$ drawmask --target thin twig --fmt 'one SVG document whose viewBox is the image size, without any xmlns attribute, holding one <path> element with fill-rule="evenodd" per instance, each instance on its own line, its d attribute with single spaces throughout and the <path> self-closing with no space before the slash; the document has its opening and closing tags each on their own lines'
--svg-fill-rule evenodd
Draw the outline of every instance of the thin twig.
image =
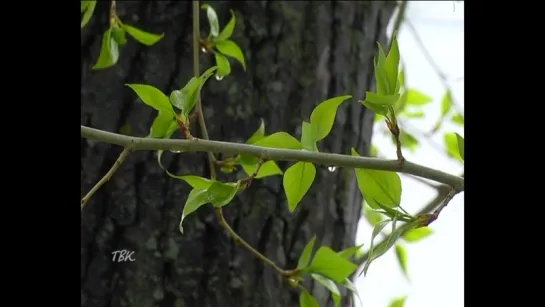
<svg viewBox="0 0 545 307">
<path fill-rule="evenodd" d="M 272 267 L 276 271 L 283 276 L 289 276 L 292 271 L 286 271 L 277 266 L 274 262 L 255 249 L 238 235 L 230 226 L 225 219 L 221 207 L 215 207 L 214 211 L 220 225 L 230 236 L 234 241 L 240 244 L 262 261 Z M 199 77 L 200 74 L 199 69 L 200 36 L 199 25 L 199 1 L 193 1 L 193 68 L 195 77 Z M 196 112 L 198 116 L 199 125 L 201 129 L 201 136 L 207 142 L 209 139 L 201 103 L 200 92 L 196 106 Z M 208 151 L 208 157 L 211 179 L 216 179 L 215 161 L 216 161 L 213 151 Z M 258 171 L 261 165 L 258 165 L 256 171 Z"/>
<path fill-rule="evenodd" d="M 132 150 L 131 148 L 124 148 L 124 149 L 111 168 L 101 180 L 97 182 L 93 188 L 82 198 L 81 203 L 81 209 L 82 211 L 84 207 L 91 197 L 95 194 L 98 189 L 108 181 L 117 170 L 122 163 L 123 163 L 125 159 Z"/>
<path fill-rule="evenodd" d="M 368 157 L 306 151 L 294 149 L 284 149 L 258 146 L 246 144 L 207 140 L 195 138 L 191 140 L 179 139 L 160 139 L 133 137 L 82 126 L 80 135 L 84 138 L 125 147 L 130 147 L 134 150 L 154 150 L 219 152 L 230 155 L 236 155 L 240 154 L 258 157 L 268 160 L 309 162 L 321 165 L 354 168 L 362 168 L 406 173 L 447 184 L 460 191 L 464 191 L 464 178 L 407 161 L 402 165 L 396 160 L 388 160 Z"/>
<path fill-rule="evenodd" d="M 442 84 L 445 89 L 450 90 L 450 86 L 448 82 L 448 79 L 445 73 L 441 69 L 435 61 L 433 57 L 425 46 L 422 40 L 418 34 L 416 30 L 410 21 L 406 20 L 404 23 L 411 32 L 416 42 L 419 46 L 423 54 L 427 61 L 434 70 L 439 78 Z M 463 111 L 457 102 L 451 95 L 452 104 L 458 113 L 463 116 Z"/>
</svg>

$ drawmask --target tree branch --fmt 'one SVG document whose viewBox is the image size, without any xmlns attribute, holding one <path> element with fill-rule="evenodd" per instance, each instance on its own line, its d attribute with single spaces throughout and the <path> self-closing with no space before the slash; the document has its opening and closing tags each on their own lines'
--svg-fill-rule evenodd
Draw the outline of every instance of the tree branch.
<svg viewBox="0 0 545 307">
<path fill-rule="evenodd" d="M 226 154 L 243 154 L 262 158 L 266 160 L 299 161 L 331 166 L 372 169 L 399 172 L 413 175 L 449 185 L 459 191 L 464 191 L 464 178 L 406 161 L 402 166 L 397 160 L 391 160 L 326 153 L 320 153 L 298 150 L 282 149 L 256 146 L 245 144 L 206 140 L 194 138 L 190 140 L 156 139 L 148 138 L 132 137 L 91 128 L 81 125 L 81 136 L 84 138 L 125 147 L 129 147 L 134 150 L 156 150 L 191 151 L 220 152 Z"/>
<path fill-rule="evenodd" d="M 125 159 L 132 150 L 132 149 L 125 147 L 124 149 L 114 164 L 111 168 L 101 180 L 82 198 L 81 203 L 81 211 L 89 200 L 99 188 L 109 180 L 117 170 L 122 163 L 123 163 Z"/>
</svg>

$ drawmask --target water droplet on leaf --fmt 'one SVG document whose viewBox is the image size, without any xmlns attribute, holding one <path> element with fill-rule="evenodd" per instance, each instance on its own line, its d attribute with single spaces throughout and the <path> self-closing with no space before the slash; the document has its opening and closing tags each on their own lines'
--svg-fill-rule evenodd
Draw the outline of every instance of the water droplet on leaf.
<svg viewBox="0 0 545 307">
<path fill-rule="evenodd" d="M 328 169 L 330 172 L 334 172 L 337 168 L 336 166 L 329 166 Z"/>
<path fill-rule="evenodd" d="M 203 47 L 202 46 L 201 50 L 203 53 L 207 53 L 206 49 Z"/>
</svg>

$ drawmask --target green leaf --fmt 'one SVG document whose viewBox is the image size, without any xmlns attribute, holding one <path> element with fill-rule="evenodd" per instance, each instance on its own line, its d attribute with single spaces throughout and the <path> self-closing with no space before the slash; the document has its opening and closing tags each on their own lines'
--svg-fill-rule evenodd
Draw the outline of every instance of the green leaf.
<svg viewBox="0 0 545 307">
<path fill-rule="evenodd" d="M 80 0 L 81 13 L 83 13 L 88 7 L 91 1 L 82 0 L 81 2 Z"/>
<path fill-rule="evenodd" d="M 398 80 L 398 72 L 400 57 L 398 43 L 394 33 L 391 46 L 385 61 L 384 67 L 388 80 L 390 89 L 398 88 L 397 84 Z M 393 91 L 388 94 L 398 94 L 397 92 Z"/>
<path fill-rule="evenodd" d="M 399 244 L 395 244 L 395 251 L 398 262 L 406 278 L 409 279 L 407 267 L 407 252 L 405 248 L 401 245 Z"/>
<path fill-rule="evenodd" d="M 208 35 L 212 38 L 217 37 L 219 33 L 219 24 L 217 15 L 215 11 L 211 6 L 207 4 L 203 4 L 200 8 L 206 10 L 207 16 L 210 26 L 210 35 Z"/>
<path fill-rule="evenodd" d="M 452 99 L 450 90 L 447 90 L 443 96 L 441 102 L 441 117 L 443 117 L 451 110 L 452 106 Z"/>
<path fill-rule="evenodd" d="M 374 226 L 384 219 L 380 213 L 369 208 L 370 207 L 368 203 L 366 201 L 364 202 L 368 204 L 366 206 L 364 203 L 363 208 L 363 214 L 368 222 L 371 226 Z"/>
<path fill-rule="evenodd" d="M 177 124 L 174 116 L 172 113 L 161 111 L 154 120 L 152 125 L 150 129 L 150 137 L 155 138 L 164 138 L 167 134 L 173 127 L 177 128 Z"/>
<path fill-rule="evenodd" d="M 264 121 L 261 117 L 260 121 L 260 125 L 256 131 L 253 134 L 246 142 L 246 144 L 253 144 L 264 137 L 265 135 L 265 128 Z"/>
<path fill-rule="evenodd" d="M 284 132 L 277 132 L 267 136 L 255 142 L 253 145 L 258 146 L 275 148 L 296 149 L 303 149 L 302 145 L 292 136 Z"/>
<path fill-rule="evenodd" d="M 96 62 L 92 69 L 102 69 L 107 68 L 114 65 L 118 61 L 119 55 L 119 49 L 118 45 L 115 41 L 111 36 L 112 28 L 108 28 L 104 33 L 102 37 L 101 48 L 100 52 L 99 57 Z"/>
<path fill-rule="evenodd" d="M 315 141 L 323 140 L 330 132 L 332 128 L 335 118 L 337 110 L 340 104 L 353 96 L 349 95 L 345 95 L 343 96 L 335 97 L 324 101 L 317 106 L 312 112 L 310 117 L 310 121 L 312 128 L 312 135 Z"/>
<path fill-rule="evenodd" d="M 355 294 L 360 302 L 360 306 L 363 307 L 363 303 L 356 286 L 355 286 L 349 278 L 345 279 L 345 280 L 343 285 Z"/>
<path fill-rule="evenodd" d="M 312 128 L 311 124 L 303 120 L 302 124 L 301 143 L 304 149 L 313 152 L 318 152 L 318 150 L 316 146 L 316 141 L 314 136 L 313 135 Z"/>
<path fill-rule="evenodd" d="M 386 115 L 388 111 L 388 107 L 371 102 L 367 100 L 363 100 L 365 101 L 360 101 L 364 106 L 378 114 L 385 116 Z"/>
<path fill-rule="evenodd" d="M 446 132 L 444 135 L 444 140 L 446 151 L 446 152 L 449 156 L 458 160 L 463 161 L 463 159 L 460 153 L 458 145 L 458 137 L 456 133 L 450 133 Z"/>
<path fill-rule="evenodd" d="M 209 202 L 216 207 L 221 207 L 226 205 L 230 203 L 238 191 L 240 183 L 225 183 L 216 181 L 207 189 Z"/>
<path fill-rule="evenodd" d="M 369 255 L 367 260 L 368 262 L 372 255 L 375 247 L 374 244 L 374 239 L 375 239 L 377 235 L 379 235 L 382 231 L 392 220 L 385 220 L 380 222 L 373 228 L 368 255 Z M 363 272 L 366 273 L 365 268 Z"/>
<path fill-rule="evenodd" d="M 226 76 L 231 73 L 231 68 L 229 63 L 226 57 L 221 54 L 217 53 L 215 54 L 216 64 L 218 68 L 216 72 L 216 79 L 219 80 L 223 79 Z"/>
<path fill-rule="evenodd" d="M 112 28 L 112 34 L 111 32 L 112 37 L 117 44 L 119 45 L 123 45 L 127 42 L 126 35 L 126 31 L 122 28 L 116 25 L 113 25 Z"/>
<path fill-rule="evenodd" d="M 433 99 L 433 98 L 414 88 L 409 88 L 407 91 L 407 98 L 406 103 L 409 105 L 424 105 L 429 103 L 434 100 Z"/>
<path fill-rule="evenodd" d="M 408 231 L 403 234 L 403 239 L 407 242 L 416 242 L 421 240 L 427 237 L 433 233 L 431 229 L 428 227 L 421 227 L 413 229 L 412 229 Z"/>
<path fill-rule="evenodd" d="M 455 133 L 455 134 L 457 138 L 458 152 L 463 161 L 464 159 L 464 138 L 462 137 L 457 133 Z"/>
<path fill-rule="evenodd" d="M 179 226 L 180 232 L 183 233 L 183 228 L 182 224 L 184 219 L 190 214 L 195 211 L 201 206 L 208 202 L 208 194 L 206 190 L 202 189 L 192 189 L 188 196 L 184 207 Z"/>
<path fill-rule="evenodd" d="M 300 307 L 320 307 L 318 302 L 309 292 L 304 289 L 302 289 L 299 300 Z"/>
<path fill-rule="evenodd" d="M 404 69 L 400 69 L 399 72 L 398 82 L 399 82 L 401 86 L 405 87 L 405 73 Z"/>
<path fill-rule="evenodd" d="M 358 245 L 347 248 L 337 253 L 337 254 L 346 259 L 351 259 L 349 258 L 353 256 L 359 251 L 360 251 L 363 245 L 363 244 L 359 245 Z"/>
<path fill-rule="evenodd" d="M 399 205 L 401 200 L 401 192 L 402 190 L 400 176 L 394 172 L 375 170 L 356 168 L 355 171 L 359 189 L 364 198 L 371 208 L 379 209 L 377 202 L 389 207 L 395 207 Z M 352 155 L 355 156 L 360 156 L 353 147 L 352 149 Z"/>
<path fill-rule="evenodd" d="M 200 81 L 198 77 L 192 77 L 189 81 L 181 90 L 172 92 L 177 92 L 176 97 L 171 97 L 171 103 L 182 111 L 182 114 L 187 117 L 193 108 L 196 104 L 197 100 L 197 92 L 199 87 Z"/>
<path fill-rule="evenodd" d="M 314 245 L 316 237 L 315 234 L 308 242 L 305 246 L 298 260 L 297 269 L 301 270 L 307 267 L 310 261 L 312 252 Z"/>
<path fill-rule="evenodd" d="M 274 161 L 268 161 L 263 163 L 254 179 L 259 179 L 265 177 L 276 175 L 282 175 L 283 173 L 282 171 Z M 250 157 L 255 159 L 255 163 L 240 163 L 244 171 L 248 176 L 252 175 L 256 168 L 259 159 L 255 157 Z"/>
<path fill-rule="evenodd" d="M 391 301 L 388 306 L 389 307 L 403 307 L 407 297 L 405 295 L 404 297 L 396 298 Z"/>
<path fill-rule="evenodd" d="M 170 103 L 180 109 L 182 108 L 184 100 L 186 99 L 181 91 L 177 90 L 175 90 L 171 92 L 169 99 Z"/>
<path fill-rule="evenodd" d="M 407 148 L 412 152 L 414 152 L 419 143 L 417 139 L 413 135 L 403 130 L 400 133 L 399 139 L 403 147 Z"/>
<path fill-rule="evenodd" d="M 394 105 L 399 99 L 401 94 L 385 95 L 378 94 L 371 92 L 367 91 L 365 100 L 377 105 L 386 106 Z"/>
<path fill-rule="evenodd" d="M 310 266 L 305 270 L 309 273 L 317 273 L 327 277 L 331 279 L 337 283 L 341 283 L 348 277 L 357 269 L 357 265 L 356 265 L 339 255 L 330 248 L 325 246 L 321 246 L 317 251 L 312 261 Z"/>
<path fill-rule="evenodd" d="M 233 10 L 230 10 L 232 16 L 228 23 L 226 25 L 221 32 L 214 40 L 216 42 L 225 40 L 231 37 L 233 31 L 236 23 L 236 19 Z"/>
<path fill-rule="evenodd" d="M 154 45 L 157 42 L 164 37 L 164 33 L 158 34 L 149 33 L 135 27 L 125 24 L 121 25 L 128 33 L 130 35 L 136 40 L 141 43 L 148 46 Z"/>
<path fill-rule="evenodd" d="M 215 46 L 217 50 L 221 52 L 223 55 L 227 56 L 232 57 L 238 61 L 242 66 L 244 70 L 246 70 L 246 66 L 244 56 L 241 49 L 240 48 L 236 43 L 230 40 L 225 40 L 221 41 L 218 41 Z"/>
<path fill-rule="evenodd" d="M 85 12 L 82 18 L 81 24 L 81 28 L 85 27 L 85 25 L 89 22 L 90 18 L 91 18 L 96 6 L 96 1 L 81 1 L 82 13 L 85 8 Z"/>
<path fill-rule="evenodd" d="M 168 98 L 158 89 L 150 85 L 140 84 L 124 84 L 131 88 L 145 104 L 151 107 L 160 112 L 165 112 L 163 113 L 175 115 L 175 113 Z"/>
<path fill-rule="evenodd" d="M 365 275 L 370 265 L 373 261 L 381 256 L 389 250 L 396 242 L 399 237 L 407 231 L 413 229 L 422 225 L 420 220 L 415 220 L 411 222 L 406 223 L 401 226 L 397 228 L 390 234 L 386 240 L 382 242 L 372 250 L 370 249 L 368 258 L 365 263 L 363 271 Z"/>
<path fill-rule="evenodd" d="M 456 113 L 452 115 L 451 120 L 452 122 L 460 125 L 464 125 L 464 118 L 460 113 Z"/>
<path fill-rule="evenodd" d="M 214 182 L 214 181 L 209 179 L 193 175 L 186 175 L 182 176 L 174 176 L 174 178 L 180 179 L 184 181 L 188 184 L 194 189 L 203 189 L 205 190 L 209 188 Z"/>
<path fill-rule="evenodd" d="M 331 294 L 332 301 L 334 302 L 334 306 L 337 307 L 339 306 L 341 297 L 340 292 L 334 281 L 328 278 L 322 276 L 318 274 L 310 274 L 312 278 L 329 290 Z"/>
<path fill-rule="evenodd" d="M 405 111 L 402 113 L 405 117 L 410 118 L 420 118 L 424 116 L 424 112 L 422 111 L 412 111 L 414 112 L 409 111 Z"/>
<path fill-rule="evenodd" d="M 300 202 L 311 186 L 315 178 L 316 172 L 315 166 L 311 163 L 303 162 L 297 162 L 288 168 L 285 172 L 283 179 L 283 185 L 288 202 L 288 207 L 291 213 L 295 210 L 299 202 Z"/>
</svg>

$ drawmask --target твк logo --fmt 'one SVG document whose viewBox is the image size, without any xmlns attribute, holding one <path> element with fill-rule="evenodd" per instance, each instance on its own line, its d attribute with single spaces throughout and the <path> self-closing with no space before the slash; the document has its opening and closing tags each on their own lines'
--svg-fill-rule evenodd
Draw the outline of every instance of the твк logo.
<svg viewBox="0 0 545 307">
<path fill-rule="evenodd" d="M 116 251 L 112 252 L 113 256 L 112 261 L 116 262 L 116 255 L 118 255 L 117 258 L 117 262 L 131 261 L 132 262 L 136 260 L 137 259 L 133 258 L 134 251 L 122 250 L 118 250 L 120 251 Z"/>
</svg>

